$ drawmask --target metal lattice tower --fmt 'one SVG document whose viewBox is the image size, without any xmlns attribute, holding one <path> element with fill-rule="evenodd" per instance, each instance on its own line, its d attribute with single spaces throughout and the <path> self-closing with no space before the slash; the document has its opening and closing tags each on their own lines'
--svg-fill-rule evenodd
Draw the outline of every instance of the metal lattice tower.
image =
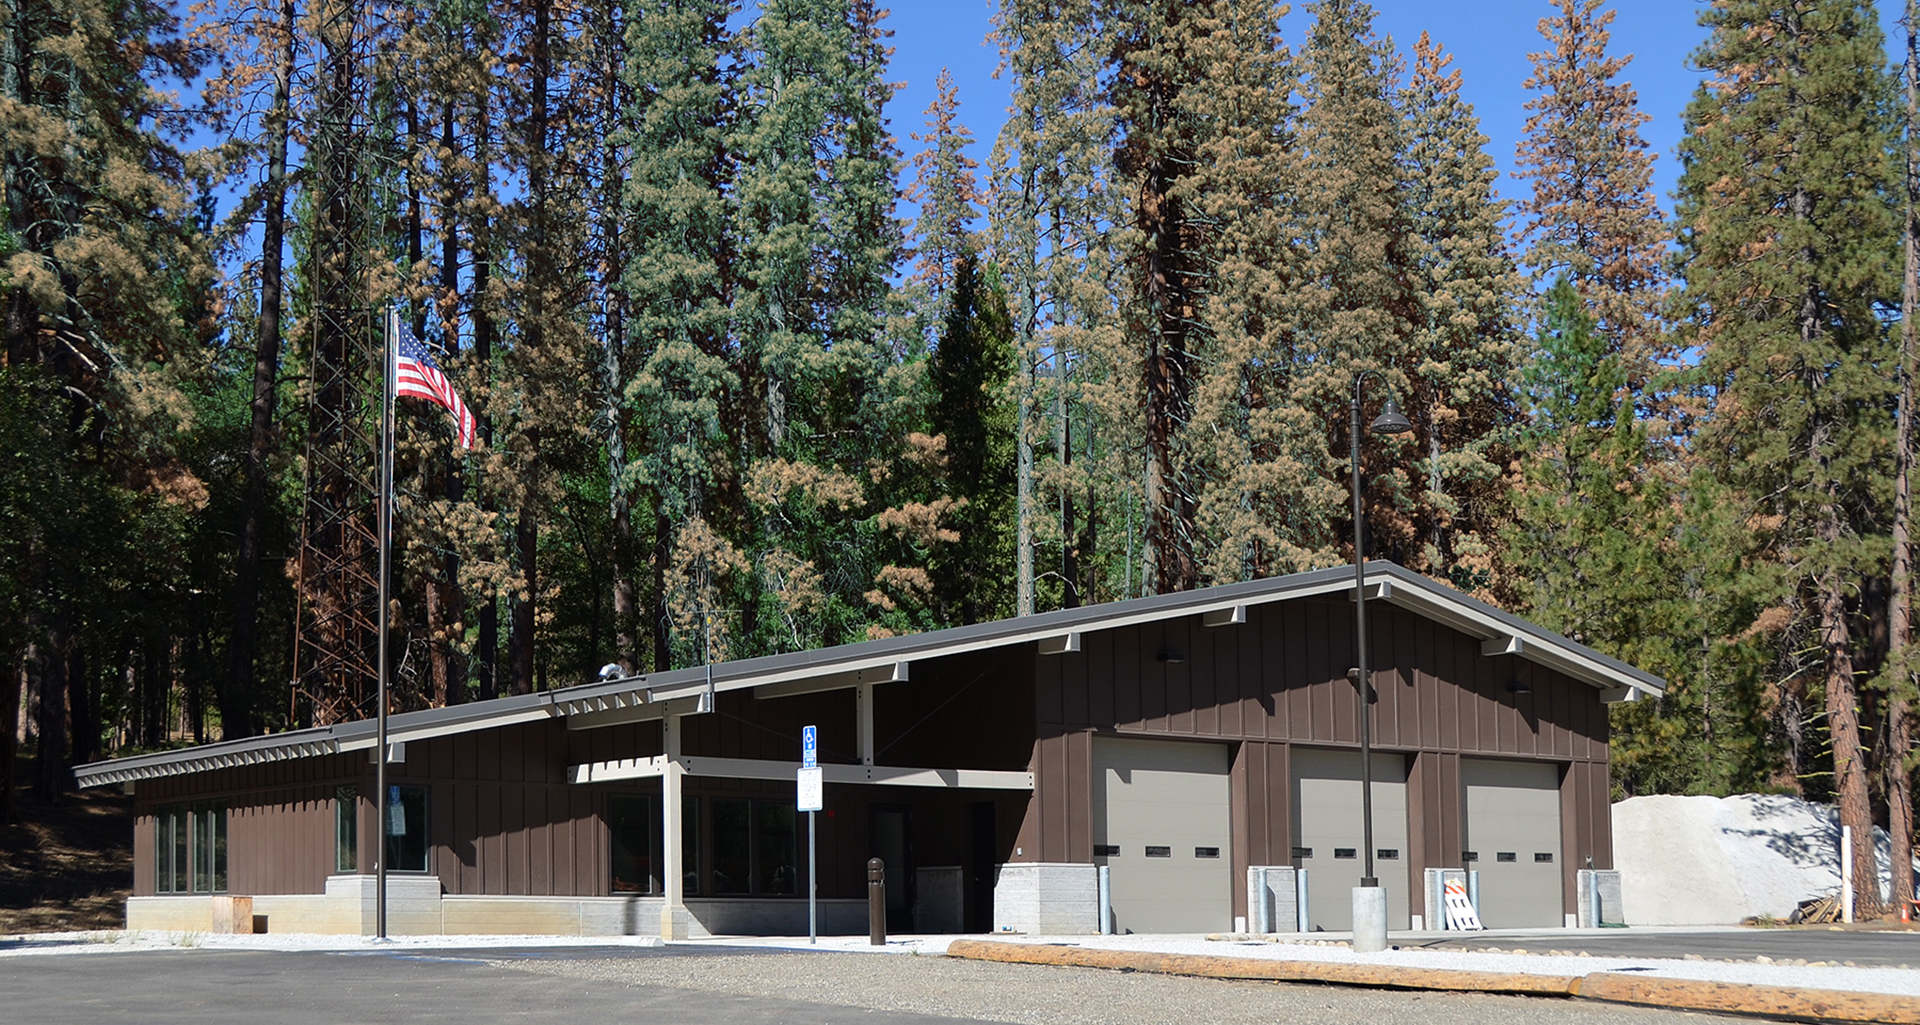
<svg viewBox="0 0 1920 1025">
<path fill-rule="evenodd" d="M 364 96 L 358 29 L 362 13 L 359 0 L 334 0 L 322 9 L 319 28 L 321 59 L 311 164 L 316 170 L 314 239 L 309 260 L 315 304 L 309 325 L 312 341 L 304 502 L 298 584 L 300 607 L 294 662 L 293 719 L 321 725 L 372 716 L 376 680 L 378 592 L 377 568 L 378 372 L 383 351 L 369 297 L 367 275 L 370 176 L 366 173 L 367 130 L 360 117 Z"/>
</svg>

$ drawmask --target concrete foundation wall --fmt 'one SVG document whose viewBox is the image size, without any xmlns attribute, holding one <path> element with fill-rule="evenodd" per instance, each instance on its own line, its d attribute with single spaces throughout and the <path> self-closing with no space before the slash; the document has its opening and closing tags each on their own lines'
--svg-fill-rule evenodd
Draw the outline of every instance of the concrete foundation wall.
<svg viewBox="0 0 1920 1025">
<path fill-rule="evenodd" d="M 393 935 L 566 935 L 594 936 L 658 935 L 663 897 L 558 897 L 441 894 L 438 878 L 394 875 L 388 879 L 388 934 Z M 252 897 L 253 920 L 267 932 L 337 935 L 372 935 L 377 932 L 376 881 L 374 876 L 342 875 L 328 878 L 325 895 L 261 895 Z M 690 937 L 718 935 L 806 935 L 808 922 L 804 900 L 698 899 L 687 901 Z M 128 929 L 211 933 L 214 897 L 202 895 L 131 897 L 127 904 Z M 867 930 L 865 901 L 840 899 L 818 901 L 819 932 L 824 935 L 858 935 Z"/>
<path fill-rule="evenodd" d="M 1034 935 L 1067 935 L 1096 933 L 1099 929 L 1098 886 L 1097 867 L 1091 864 L 1055 863 L 1013 863 L 997 866 L 994 894 L 994 926 L 996 932 L 1013 932 Z"/>
<path fill-rule="evenodd" d="M 145 896 L 129 898 L 127 904 L 127 925 L 128 929 L 185 932 L 212 932 L 212 899 L 207 896 Z"/>
<path fill-rule="evenodd" d="M 688 899 L 686 905 L 694 920 L 691 935 L 728 935 L 759 935 L 804 936 L 807 932 L 807 908 L 805 900 Z M 861 899 L 818 900 L 818 926 L 821 935 L 863 935 L 868 930 L 866 902 Z"/>
</svg>

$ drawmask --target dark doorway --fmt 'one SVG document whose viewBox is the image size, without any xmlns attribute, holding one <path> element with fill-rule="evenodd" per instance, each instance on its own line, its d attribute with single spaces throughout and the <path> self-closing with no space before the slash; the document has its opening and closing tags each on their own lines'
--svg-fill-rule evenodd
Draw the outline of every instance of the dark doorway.
<svg viewBox="0 0 1920 1025">
<path fill-rule="evenodd" d="M 968 899 L 965 929 L 971 933 L 986 933 L 994 931 L 993 915 L 994 911 L 993 896 L 996 862 L 998 858 L 996 830 L 996 806 L 993 801 L 973 802 L 970 807 L 971 829 L 971 850 Z"/>
<path fill-rule="evenodd" d="M 911 838 L 911 810 L 904 805 L 870 805 L 870 857 L 880 858 L 884 864 L 886 900 L 886 925 L 889 933 L 910 933 L 912 925 L 912 890 L 913 872 Z"/>
</svg>

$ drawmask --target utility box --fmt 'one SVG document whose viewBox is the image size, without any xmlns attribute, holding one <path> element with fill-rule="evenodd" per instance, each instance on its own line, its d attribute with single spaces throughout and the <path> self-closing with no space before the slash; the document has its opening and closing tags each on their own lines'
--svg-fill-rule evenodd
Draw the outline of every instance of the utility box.
<svg viewBox="0 0 1920 1025">
<path fill-rule="evenodd" d="M 1247 869 L 1247 928 L 1256 933 L 1290 933 L 1299 931 L 1296 869 L 1292 866 L 1255 866 Z"/>
<path fill-rule="evenodd" d="M 1577 875 L 1578 911 L 1577 920 L 1580 928 L 1589 928 L 1625 925 L 1622 900 L 1621 876 L 1619 870 L 1604 870 L 1582 869 Z M 1596 910 L 1599 917 L 1595 921 Z"/>
<path fill-rule="evenodd" d="M 912 914 L 914 932 L 924 934 L 960 933 L 964 927 L 964 899 L 962 866 L 919 867 L 916 872 L 915 899 Z"/>
</svg>

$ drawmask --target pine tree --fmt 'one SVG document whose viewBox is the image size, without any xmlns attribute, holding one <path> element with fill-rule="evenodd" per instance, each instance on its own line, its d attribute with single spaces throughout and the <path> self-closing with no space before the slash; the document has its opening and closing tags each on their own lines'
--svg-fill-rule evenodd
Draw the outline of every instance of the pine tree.
<svg viewBox="0 0 1920 1025">
<path fill-rule="evenodd" d="M 249 10 L 250 20 L 237 25 L 218 22 L 197 27 L 195 35 L 225 55 L 219 74 L 211 76 L 205 93 L 215 112 L 239 103 L 262 77 L 272 85 L 267 112 L 251 150 L 265 150 L 265 176 L 246 198 L 242 208 L 250 214 L 257 204 L 262 224 L 254 360 L 248 437 L 244 458 L 245 481 L 234 565 L 226 679 L 218 691 L 223 739 L 244 737 L 260 732 L 254 709 L 258 651 L 262 557 L 270 527 L 269 476 L 277 414 L 285 287 L 283 271 L 290 185 L 288 167 L 290 142 L 294 128 L 292 91 L 300 34 L 295 3 L 285 0 L 274 10 Z M 254 160 L 241 159 L 237 167 L 251 171 Z"/>
<path fill-rule="evenodd" d="M 1064 3 L 1003 0 L 995 27 L 1003 61 L 1013 79 L 1013 110 L 995 142 L 988 204 L 994 255 L 1003 273 L 1017 340 L 1014 378 L 1010 385 L 1016 410 L 1015 615 L 1031 615 L 1036 609 L 1035 549 L 1041 529 L 1036 488 L 1048 472 L 1036 455 L 1036 440 L 1045 436 L 1041 366 L 1095 349 L 1122 354 L 1125 347 L 1113 339 L 1111 276 L 1116 272 L 1105 234 L 1115 215 L 1111 143 L 1116 120 L 1103 80 L 1115 30 L 1092 0 Z M 1138 452 L 1137 436 L 1123 436 L 1127 420 L 1108 424 L 1107 440 L 1117 451 Z M 1137 493 L 1139 476 L 1121 469 L 1108 478 L 1116 493 Z M 1082 377 L 1137 382 L 1138 372 L 1089 369 Z M 1112 395 L 1106 405 L 1125 407 L 1127 396 Z M 1056 381 L 1065 381 L 1064 363 L 1054 362 Z"/>
<path fill-rule="evenodd" d="M 1460 98 L 1461 73 L 1447 70 L 1451 59 L 1423 33 L 1414 46 L 1414 71 L 1401 100 L 1407 125 L 1406 193 L 1410 214 L 1414 330 L 1407 362 L 1415 436 L 1425 441 L 1425 485 L 1414 524 L 1423 541 L 1414 567 L 1466 590 L 1496 591 L 1497 533 L 1510 516 L 1505 469 L 1510 453 L 1507 442 L 1518 411 L 1508 384 L 1516 362 L 1515 307 L 1525 287 L 1509 256 L 1501 230 L 1504 210 L 1493 192 L 1496 176 L 1472 107 Z"/>
<path fill-rule="evenodd" d="M 942 520 L 958 535 L 953 543 L 940 547 L 929 565 L 933 595 L 944 608 L 948 623 L 967 624 L 1001 618 L 1011 611 L 1012 538 L 1006 528 L 1016 491 L 1013 444 L 1014 416 L 1004 388 L 1014 370 L 1014 341 L 1005 293 L 994 270 L 981 271 L 978 257 L 964 253 L 957 262 L 939 344 L 929 360 L 928 376 L 933 393 L 929 428 L 944 441 L 943 496 L 962 503 Z"/>
<path fill-rule="evenodd" d="M 1600 10 L 1605 0 L 1555 0 L 1560 16 L 1540 20 L 1539 30 L 1551 48 L 1528 55 L 1535 68 L 1524 86 L 1540 93 L 1524 105 L 1530 113 L 1516 157 L 1516 177 L 1531 184 L 1531 195 L 1517 204 L 1523 221 L 1524 261 L 1538 286 L 1566 277 L 1591 310 L 1602 338 L 1623 354 L 1626 383 L 1646 410 L 1663 410 L 1655 390 L 1657 373 L 1675 356 L 1659 319 L 1667 279 L 1663 267 L 1669 235 L 1651 188 L 1653 159 L 1639 130 L 1651 117 L 1639 109 L 1636 91 L 1630 83 L 1617 80 L 1632 58 L 1607 55 L 1614 10 Z"/>
<path fill-rule="evenodd" d="M 1300 474 L 1299 451 L 1322 437 L 1316 425 L 1305 430 L 1292 405 L 1293 354 L 1302 340 L 1289 307 L 1302 280 L 1304 253 L 1295 242 L 1300 157 L 1294 136 L 1296 70 L 1280 38 L 1276 8 L 1265 4 L 1216 3 L 1193 7 L 1183 17 L 1188 64 L 1174 107 L 1191 137 L 1191 157 L 1173 191 L 1186 204 L 1190 222 L 1200 234 L 1196 360 L 1191 423 L 1182 442 L 1191 459 L 1183 474 L 1197 485 L 1194 500 L 1195 555 L 1203 580 L 1219 583 L 1271 575 L 1309 564 L 1297 547 L 1298 504 L 1313 485 Z"/>
<path fill-rule="evenodd" d="M 793 650 L 859 635 L 874 569 L 857 542 L 872 459 L 892 459 L 901 435 L 878 383 L 893 350 L 888 340 L 892 298 L 887 278 L 902 247 L 901 227 L 893 216 L 895 157 L 880 113 L 893 88 L 884 79 L 888 49 L 879 11 L 864 0 L 783 0 L 764 5 L 743 38 L 747 67 L 739 84 L 743 112 L 729 146 L 739 163 L 735 228 L 738 252 L 732 331 L 740 341 L 743 373 L 742 494 L 751 507 L 752 528 L 736 535 L 760 575 L 757 586 L 743 587 L 740 627 L 756 651 Z"/>
<path fill-rule="evenodd" d="M 925 147 L 913 157 L 915 179 L 911 194 L 920 205 L 920 216 L 914 229 L 917 241 L 915 280 L 925 285 L 931 298 L 939 302 L 954 285 L 959 262 L 980 248 L 972 241 L 972 225 L 982 198 L 974 174 L 978 164 L 965 153 L 973 141 L 973 134 L 958 118 L 960 102 L 950 72 L 943 67 L 936 81 L 936 98 L 927 109 L 926 132 L 911 136 Z"/>
<path fill-rule="evenodd" d="M 1304 341 L 1294 356 L 1293 403 L 1323 426 L 1323 442 L 1303 455 L 1319 485 L 1310 494 L 1315 503 L 1303 510 L 1301 547 L 1314 553 L 1320 565 L 1342 560 L 1338 548 L 1345 496 L 1346 411 L 1356 374 L 1368 369 L 1382 372 L 1396 395 L 1409 396 L 1409 341 L 1419 313 L 1411 284 L 1413 232 L 1398 186 L 1405 133 L 1392 89 L 1399 62 L 1388 42 L 1374 35 L 1372 8 L 1360 0 L 1325 0 L 1308 5 L 1316 20 L 1301 53 L 1303 105 L 1299 144 L 1304 152 L 1301 234 L 1310 251 L 1304 267 L 1305 283 L 1296 312 Z M 1375 435 L 1362 448 L 1369 555 L 1412 563 L 1424 542 L 1414 518 L 1419 488 L 1409 472 L 1408 443 L 1400 438 Z"/>
<path fill-rule="evenodd" d="M 1920 2 L 1907 0 L 1904 19 L 1907 36 L 1903 66 L 1904 106 L 1900 136 L 1904 266 L 1902 274 L 1900 336 L 1897 375 L 1899 386 L 1895 441 L 1896 476 L 1893 510 L 1887 663 L 1880 686 L 1886 693 L 1886 745 L 1880 760 L 1888 810 L 1892 875 L 1890 902 L 1895 909 L 1908 907 L 1914 896 L 1912 873 L 1898 868 L 1912 863 L 1914 819 L 1912 773 L 1914 674 L 1911 668 L 1912 560 L 1911 488 L 1915 402 L 1916 347 L 1920 340 L 1920 198 Z"/>
<path fill-rule="evenodd" d="M 1872 535 L 1883 527 L 1894 357 L 1876 313 L 1894 294 L 1890 93 L 1879 26 L 1871 5 L 1731 0 L 1703 13 L 1710 36 L 1695 60 L 1710 76 L 1688 108 L 1679 209 L 1685 287 L 1681 301 L 1715 402 L 1695 446 L 1705 466 L 1748 505 L 1755 554 L 1786 569 L 1780 603 L 1816 623 L 1836 797 L 1842 822 L 1864 838 L 1872 825 L 1855 674 L 1863 628 L 1849 602 L 1861 570 L 1886 550 Z M 1854 884 L 1865 908 L 1877 906 L 1878 887 L 1871 857 L 1857 860 Z"/>
<path fill-rule="evenodd" d="M 656 671 L 697 659 L 699 652 L 685 643 L 697 621 L 695 610 L 720 606 L 713 580 L 742 561 L 722 531 L 731 515 L 719 490 L 739 473 L 738 453 L 728 437 L 747 426 L 737 419 L 743 383 L 734 366 L 728 325 L 730 224 L 727 136 L 731 126 L 730 83 L 721 70 L 731 45 L 725 28 L 729 4 L 718 0 L 643 7 L 630 37 L 625 75 L 630 99 L 627 133 L 618 140 L 633 154 L 623 203 L 627 244 L 633 253 L 622 282 L 627 308 L 626 343 L 632 370 L 623 387 L 637 436 L 632 463 L 621 472 L 644 490 L 652 509 L 646 615 Z M 678 653 L 672 643 L 674 626 L 684 641 Z"/>
<path fill-rule="evenodd" d="M 20 618 L 0 624 L 0 644 L 39 694 L 30 731 L 39 743 L 36 791 L 51 801 L 66 787 L 72 756 L 93 751 L 88 651 L 100 650 L 89 602 L 185 551 L 177 531 L 156 531 L 147 549 L 114 550 L 114 541 L 136 536 L 124 517 L 174 498 L 181 510 L 206 499 L 206 485 L 179 455 L 180 428 L 194 417 L 192 378 L 205 367 L 211 277 L 202 204 L 195 204 L 187 163 L 169 138 L 185 121 L 162 87 L 193 80 L 199 55 L 179 38 L 177 17 L 159 4 L 133 2 L 111 7 L 53 2 L 9 6 L 0 17 L 0 337 L 11 388 L 29 390 L 58 417 L 16 419 L 10 441 L 30 444 L 43 479 L 76 484 L 29 518 L 16 538 Z M 21 673 L 8 672 L 0 686 L 0 700 L 19 709 Z M 183 514 L 152 517 L 167 528 L 178 525 Z"/>
<path fill-rule="evenodd" d="M 1182 107 L 1188 81 L 1200 71 L 1189 48 L 1217 28 L 1205 6 L 1148 2 L 1113 11 L 1109 16 L 1117 26 L 1112 100 L 1120 133 L 1113 162 L 1130 202 L 1117 248 L 1125 265 L 1124 332 L 1107 337 L 1128 347 L 1108 368 L 1122 381 L 1138 369 L 1137 395 L 1144 409 L 1138 423 L 1144 445 L 1146 521 L 1144 545 L 1146 582 L 1155 594 L 1193 589 L 1199 581 L 1194 520 L 1200 483 L 1193 471 L 1187 440 L 1193 425 L 1193 393 L 1198 339 L 1193 331 L 1203 300 L 1205 230 L 1190 211 L 1192 197 L 1179 186 L 1197 160 L 1196 144 L 1203 122 Z"/>
</svg>

